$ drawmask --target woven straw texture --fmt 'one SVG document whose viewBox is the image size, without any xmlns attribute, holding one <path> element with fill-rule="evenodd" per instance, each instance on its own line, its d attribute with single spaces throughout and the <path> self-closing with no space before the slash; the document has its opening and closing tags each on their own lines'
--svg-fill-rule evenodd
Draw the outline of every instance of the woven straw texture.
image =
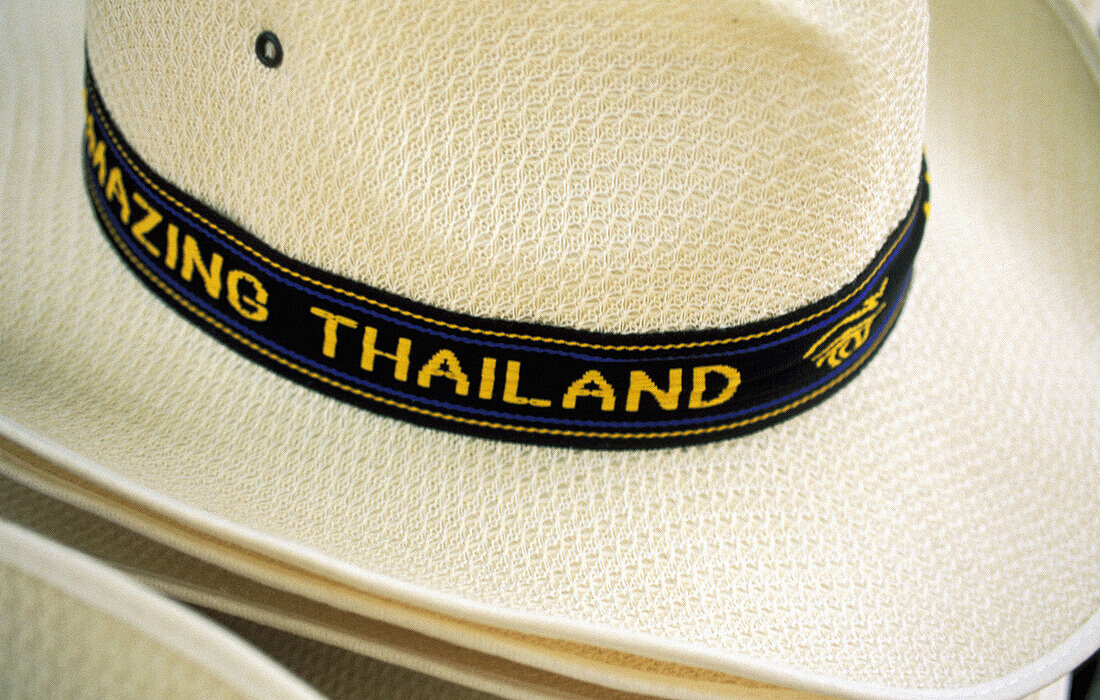
<svg viewBox="0 0 1100 700">
<path fill-rule="evenodd" d="M 0 518 L 20 525 L 134 575 L 153 586 L 178 592 L 205 589 L 206 601 L 223 602 L 236 587 L 234 575 L 159 544 L 91 514 L 58 501 L 0 476 Z M 351 650 L 357 645 L 335 637 L 338 647 L 211 609 L 195 608 L 196 612 L 232 630 L 330 699 L 446 698 L 450 700 L 489 700 L 494 696 L 378 660 Z M 100 618 L 87 629 L 57 624 L 50 615 L 59 608 L 50 589 L 33 580 L 24 598 L 44 598 L 45 605 L 17 603 L 11 626 L 13 647 L 27 649 L 23 640 L 35 633 L 40 640 L 59 633 L 107 644 L 102 654 L 126 659 L 134 650 L 126 643 L 134 635 L 124 635 L 121 641 L 88 635 L 103 626 Z M 529 668 L 524 675 L 498 661 L 496 678 L 466 677 L 467 682 L 484 687 L 487 683 L 505 697 L 559 696 L 638 699 L 642 696 L 546 675 L 541 678 Z M 13 663 L 13 653 L 0 659 L 0 669 L 4 669 L 10 685 L 50 687 L 56 697 L 80 696 L 83 691 L 68 693 L 72 671 L 61 681 L 59 669 L 67 669 L 66 654 L 40 648 L 33 681 L 27 679 L 26 667 Z M 724 698 L 810 698 L 806 694 L 742 680 L 738 685 L 717 690 Z M 1027 700 L 1060 700 L 1066 697 L 1065 677 L 1061 682 L 1032 695 Z M 479 655 L 466 649 L 456 659 L 464 668 L 472 670 Z M 114 690 L 141 682 L 138 678 L 112 679 Z M 100 667 L 99 687 L 113 673 Z M 0 465 L 13 466 L 8 457 L 0 456 Z M 681 678 L 686 681 L 692 675 L 681 669 Z M 81 658 L 80 668 L 95 661 Z M 152 659 L 144 656 L 141 660 L 147 668 Z M 255 620 L 257 609 L 246 611 Z M 16 595 L 14 588 L 5 595 Z"/>
<path fill-rule="evenodd" d="M 0 618 L 0 693 L 5 698 L 241 698 L 245 696 L 171 648 L 156 644 L 148 637 L 77 600 L 68 597 L 17 570 L 0 566 L 0 600 L 4 613 Z"/>
<path fill-rule="evenodd" d="M 241 636 L 318 689 L 325 697 L 334 700 L 391 700 L 398 698 L 405 700 L 494 700 L 497 696 L 460 686 L 397 666 L 389 664 L 334 646 L 315 642 L 235 617 L 204 611 L 207 615 Z"/>
<path fill-rule="evenodd" d="M 82 698 L 127 697 L 188 698 L 240 698 L 247 697 L 173 649 L 157 644 L 142 633 L 75 599 L 43 585 L 38 580 L 10 567 L 0 566 L 0 602 L 5 613 L 0 618 L 0 693 L 5 698 L 35 697 Z"/>
<path fill-rule="evenodd" d="M 395 606 L 364 606 L 344 598 L 329 605 L 303 595 L 301 580 L 275 588 L 260 582 L 255 570 L 251 579 L 179 551 L 186 543 L 168 535 L 174 545 L 166 545 L 0 476 L 0 517 L 33 530 L 129 573 L 159 591 L 198 606 L 239 632 L 327 694 L 354 695 L 359 684 L 353 679 L 374 675 L 376 695 L 387 698 L 386 688 L 447 688 L 448 684 L 423 675 L 428 673 L 508 697 L 562 696 L 614 700 L 643 697 L 720 698 L 747 700 L 806 700 L 823 697 L 732 676 L 579 645 L 572 645 L 425 614 L 426 624 L 393 613 Z M 0 469 L 26 472 L 27 458 L 0 453 Z M 498 656 L 477 651 L 468 640 L 490 641 Z M 398 670 L 381 661 L 365 659 L 364 654 L 421 670 Z M 555 663 L 555 673 L 544 669 L 548 662 Z M 133 527 L 146 526 L 131 517 Z M 240 623 L 241 616 L 254 624 Z M 197 550 L 210 556 L 209 548 Z"/>
<path fill-rule="evenodd" d="M 7 698 L 219 698 L 318 698 L 303 683 L 220 627 L 140 587 L 106 567 L 4 522 L 0 522 L 0 696 Z"/>
<path fill-rule="evenodd" d="M 1046 5 L 1015 0 L 994 12 L 977 1 L 935 6 L 927 147 L 933 174 L 933 216 L 902 320 L 870 367 L 847 388 L 808 414 L 735 442 L 639 454 L 583 452 L 500 444 L 425 430 L 349 408 L 288 383 L 234 355 L 174 315 L 125 272 L 95 227 L 79 182 L 81 38 L 78 26 L 49 26 L 76 9 L 0 22 L 4 162 L 0 191 L 3 274 L 0 325 L 0 413 L 100 465 L 85 472 L 101 481 L 118 477 L 194 509 L 204 527 L 230 523 L 309 550 L 314 567 L 349 564 L 361 585 L 443 607 L 458 599 L 473 618 L 741 671 L 802 674 L 905 688 L 954 688 L 999 678 L 1055 649 L 1100 609 L 1100 367 L 1100 201 L 1093 195 L 1100 166 L 1096 86 Z M 548 34 L 538 11 L 519 12 L 507 33 L 476 12 L 417 14 L 424 26 L 454 26 L 434 44 L 407 48 L 391 86 L 310 92 L 302 76 L 339 62 L 362 30 L 364 73 L 380 81 L 389 62 L 367 53 L 409 44 L 380 10 L 324 36 L 313 22 L 239 4 L 226 20 L 234 31 L 208 38 L 151 33 L 132 45 L 113 45 L 92 28 L 93 60 L 127 136 L 160 167 L 290 253 L 409 295 L 461 310 L 620 329 L 715 324 L 766 315 L 838 286 L 870 256 L 915 186 L 917 118 L 883 85 L 919 76 L 924 15 L 908 6 L 864 26 L 844 22 L 857 8 L 837 7 L 812 24 L 810 10 L 794 5 L 771 17 L 789 32 L 755 22 L 748 6 L 715 17 L 678 15 L 655 3 L 607 9 L 609 19 Z M 481 181 L 482 133 L 513 128 L 504 107 L 513 90 L 469 93 L 445 119 L 422 84 L 443 78 L 413 63 L 439 54 L 480 85 L 476 63 L 462 50 L 475 28 L 525 55 L 565 61 L 572 97 L 606 89 L 568 108 L 620 115 L 618 97 L 667 101 L 609 125 L 587 116 L 563 135 L 580 160 L 531 164 L 489 138 L 485 158 L 511 159 L 513 169 Z M 821 131 L 788 166 L 816 165 L 803 194 L 784 206 L 763 204 L 769 183 L 786 182 L 780 134 L 754 136 L 752 119 L 737 138 L 702 137 L 689 103 L 723 113 L 706 80 L 733 80 L 723 95 L 749 88 L 732 46 L 757 46 L 750 24 L 779 42 L 775 62 L 811 56 L 835 76 L 804 111 L 797 87 L 746 101 L 783 114 Z M 356 105 L 405 111 L 383 123 L 408 132 L 368 138 L 354 131 L 303 146 L 265 119 L 296 104 L 305 95 L 312 117 L 293 127 L 311 135 Z M 251 54 L 251 37 L 262 25 L 286 32 L 287 74 L 301 91 L 278 94 Z M 774 179 L 755 182 L 718 156 L 725 144 L 745 158 L 743 137 L 774 156 Z M 160 84 L 169 101 L 164 74 L 189 76 L 190 103 L 148 104 L 137 86 Z M 684 140 L 605 137 L 651 117 L 654 129 L 683 118 Z M 593 194 L 620 173 L 613 194 L 580 205 L 555 178 L 576 168 Z M 669 226 L 621 225 L 622 211 L 648 211 L 676 211 Z M 547 82 L 507 79 L 557 119 Z M 523 42 L 573 42 L 589 51 L 541 54 Z M 334 168 L 324 179 L 299 162 L 312 147 Z M 877 108 L 831 112 L 848 88 Z M 752 229 L 728 214 L 751 200 L 761 218 Z M 178 17 L 199 33 L 215 5 Z M 631 182 L 654 175 L 667 160 L 669 189 Z M 278 226 L 255 190 L 279 192 Z M 861 43 L 879 25 L 896 41 Z M 715 41 L 718 26 L 739 34 L 737 42 Z M 138 129 L 138 118 L 154 118 L 167 129 Z M 586 224 L 568 235 L 555 217 Z M 154 51 L 157 76 L 138 69 Z M 628 86 L 663 79 L 649 94 Z M 598 42 L 594 26 L 620 33 Z M 343 207 L 344 196 L 378 205 Z M 683 209 L 657 202 L 682 196 Z"/>
<path fill-rule="evenodd" d="M 52 697 L 101 697 L 105 695 L 180 696 L 164 688 L 179 679 L 164 672 L 159 657 L 174 655 L 167 645 L 154 643 L 136 631 L 20 571 L 15 578 L 3 578 L 1 595 L 9 601 L 8 643 L 0 657 L 5 696 L 36 696 L 44 687 Z M 155 586 L 171 582 L 193 584 L 207 578 L 208 601 L 231 592 L 235 576 L 0 476 L 0 518 L 20 525 L 137 576 Z M 352 652 L 346 639 L 341 647 L 327 644 L 214 610 L 195 607 L 195 612 L 228 628 L 328 697 L 335 699 L 446 698 L 450 700 L 490 700 L 494 696 Z M 546 678 L 518 675 L 505 664 L 499 668 L 512 683 L 502 685 L 498 675 L 495 685 L 505 697 L 559 696 L 639 699 L 643 696 L 561 679 Z M 810 697 L 795 691 L 742 681 L 739 688 L 727 687 L 721 697 L 768 698 Z M 1065 697 L 1064 681 L 1032 696 L 1028 700 L 1057 700 Z M 79 645 L 97 643 L 104 659 L 91 658 Z M 174 657 L 172 667 L 192 672 L 195 663 Z M 82 683 L 79 677 L 90 666 L 97 672 L 92 683 Z M 477 655 L 467 650 L 458 660 L 469 669 Z M 225 688 L 216 681 L 203 697 L 216 697 Z M 159 683 L 143 677 L 140 673 L 155 668 Z M 187 683 L 187 693 L 199 693 L 204 683 Z M 114 638 L 103 634 L 107 629 L 126 632 Z M 200 669 L 200 679 L 209 680 L 208 669 Z M 125 692 L 140 685 L 140 693 Z M 30 692 L 11 692 L 17 686 Z M 79 613 L 63 609 L 77 606 Z M 12 466 L 3 456 L 0 463 Z"/>
<path fill-rule="evenodd" d="M 721 326 L 777 315 L 822 297 L 855 278 L 910 206 L 920 161 L 926 14 L 919 2 L 728 2 L 686 7 L 677 2 L 329 2 L 320 7 L 258 3 L 110 1 L 90 3 L 88 48 L 106 103 L 133 144 L 155 169 L 293 257 L 427 303 L 481 315 L 621 331 Z M 261 67 L 250 47 L 261 29 L 275 30 L 287 55 L 276 71 Z"/>
</svg>

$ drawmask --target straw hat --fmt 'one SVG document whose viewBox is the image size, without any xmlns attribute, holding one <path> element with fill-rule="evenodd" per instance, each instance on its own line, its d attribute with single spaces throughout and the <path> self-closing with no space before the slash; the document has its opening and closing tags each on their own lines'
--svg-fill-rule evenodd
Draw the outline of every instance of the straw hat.
<svg viewBox="0 0 1100 700">
<path fill-rule="evenodd" d="M 1100 52 L 1085 23 L 1062 2 L 933 4 L 899 1 L 875 7 L 770 2 L 475 5 L 335 2 L 308 9 L 262 3 L 159 3 L 90 1 L 83 47 L 79 5 L 6 10 L 0 54 L 5 67 L 0 294 L 0 428 L 9 451 L 35 454 L 0 467 L 18 479 L 223 564 L 290 589 L 315 592 L 327 581 L 336 607 L 370 596 L 417 612 L 472 626 L 455 644 L 539 667 L 568 666 L 561 649 L 581 648 L 803 689 L 871 697 L 1011 697 L 1048 685 L 1100 645 L 1100 398 L 1096 176 L 1100 170 Z M 928 225 L 922 147 L 935 185 Z M 547 643 L 539 653 L 514 640 L 527 634 Z"/>
<path fill-rule="evenodd" d="M 113 697 L 170 698 L 241 698 L 318 700 L 322 697 L 390 700 L 396 697 L 444 697 L 459 700 L 485 700 L 486 694 L 335 647 L 222 613 L 180 605 L 138 583 L 115 568 L 126 564 L 88 556 L 0 519 L 0 600 L 5 614 L 0 618 L 0 691 L 2 697 L 101 698 Z M 46 528 L 53 537 L 63 529 L 87 546 L 90 540 L 78 528 L 87 527 L 101 542 L 120 541 L 105 531 L 111 527 L 84 512 L 69 508 L 70 527 Z M 40 515 L 53 515 L 62 505 L 0 479 L 4 506 L 37 504 Z M 164 547 L 130 538 L 126 544 L 145 546 L 131 554 L 136 558 L 161 556 Z M 41 521 L 29 511 L 22 516 Z"/>
<path fill-rule="evenodd" d="M 0 599 L 4 604 L 4 615 L 0 617 L 0 687 L 5 697 L 298 698 L 320 698 L 304 682 L 215 624 L 180 605 L 150 592 L 109 567 L 0 519 Z"/>
</svg>

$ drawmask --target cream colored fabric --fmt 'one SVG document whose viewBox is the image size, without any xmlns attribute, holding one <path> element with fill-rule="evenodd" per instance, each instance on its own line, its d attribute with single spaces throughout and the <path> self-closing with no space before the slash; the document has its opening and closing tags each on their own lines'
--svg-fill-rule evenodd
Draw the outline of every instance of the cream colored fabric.
<svg viewBox="0 0 1100 700">
<path fill-rule="evenodd" d="M 91 220 L 77 175 L 81 29 L 62 20 L 78 9 L 4 8 L 0 54 L 3 163 L 0 179 L 0 309 L 0 428 L 86 479 L 173 518 L 361 590 L 474 622 L 812 689 L 898 697 L 924 690 L 954 697 L 1021 694 L 1055 680 L 1100 642 L 1100 494 L 1095 487 L 1100 449 L 1100 240 L 1098 99 L 1096 82 L 1053 12 L 1041 2 L 945 2 L 933 4 L 927 147 L 933 175 L 933 214 L 907 307 L 879 355 L 854 383 L 812 412 L 747 438 L 696 448 L 638 453 L 597 453 L 503 445 L 430 431 L 360 412 L 297 387 L 234 355 L 178 318 L 124 271 Z M 159 35 L 148 39 L 169 60 L 189 60 L 198 41 Z M 614 327 L 629 326 L 650 311 L 616 312 L 601 294 L 584 294 Z M 208 48 L 254 62 L 247 31 Z M 679 325 L 682 304 L 661 298 L 647 324 Z M 506 306 L 527 296 L 509 287 L 468 295 Z M 217 118 L 257 119 L 255 104 L 238 114 L 225 104 Z M 250 173 L 264 183 L 272 160 L 258 159 Z M 698 186 L 702 193 L 728 185 L 721 176 Z M 392 170 L 393 178 L 413 182 L 419 171 Z M 233 151 L 240 142 L 228 137 L 211 152 Z M 257 230 L 266 227 L 242 211 L 232 212 Z M 552 296 L 546 308 L 580 310 Z M 192 95 L 217 86 L 187 85 Z M 116 86 L 112 106 L 128 99 Z"/>
<path fill-rule="evenodd" d="M 340 645 L 328 644 L 210 609 L 194 609 L 241 636 L 330 698 L 436 698 L 489 700 L 492 696 L 359 654 L 350 649 L 366 647 L 360 620 L 357 640 L 326 626 L 334 616 L 317 614 L 318 606 L 303 602 L 277 612 L 270 591 L 250 608 L 240 596 L 242 587 L 250 588 L 253 598 L 265 588 L 176 551 L 0 476 L 0 518 L 29 528 L 132 574 L 155 587 L 209 603 L 245 611 L 253 620 L 275 614 L 280 626 L 291 626 L 312 608 L 313 635 Z M 157 659 L 172 652 L 106 615 L 20 573 L 4 580 L 1 596 L 7 601 L 6 639 L 11 641 L 0 654 L 3 697 L 19 696 L 16 687 L 46 690 L 54 697 L 133 695 L 175 697 L 176 674 L 165 674 Z M 475 678 L 483 655 L 466 650 L 456 658 L 468 670 L 467 681 L 493 687 L 506 697 L 562 697 L 637 698 L 642 697 L 512 666 L 500 660 Z M 216 697 L 225 689 L 216 682 L 209 688 L 210 672 L 185 659 L 172 658 L 172 666 L 198 680 L 185 684 L 184 697 Z M 740 688 L 739 698 L 793 698 L 803 694 L 744 681 L 728 685 L 722 697 L 735 697 L 729 691 Z M 1061 700 L 1068 696 L 1066 678 L 1027 700 Z M 422 651 L 439 643 L 392 629 L 384 633 L 388 642 L 412 638 Z M 129 669 L 136 657 L 142 669 L 157 671 L 156 683 Z M 684 672 L 682 690 L 688 690 L 691 674 Z M 354 622 L 354 615 L 338 615 L 340 622 Z M 39 550 L 59 550 L 58 546 L 37 544 Z M 5 453 L 3 460 L 10 467 L 14 457 Z M 95 659 L 86 648 L 96 643 Z M 96 588 L 84 593 L 99 598 Z"/>
<path fill-rule="evenodd" d="M 594 3 L 583 0 L 520 2 L 418 1 L 293 3 L 99 0 L 88 4 L 88 51 L 106 103 L 137 151 L 158 171 L 293 257 L 427 303 L 481 315 L 618 331 L 724 326 L 773 316 L 828 295 L 856 277 L 911 205 L 920 161 L 927 12 L 919 0 L 809 2 L 741 0 L 690 6 L 665 0 Z M 259 65 L 251 46 L 262 28 L 280 35 L 286 59 L 276 72 Z"/>
<path fill-rule="evenodd" d="M 206 611 L 211 617 L 243 637 L 319 689 L 326 697 L 335 700 L 392 700 L 397 697 L 406 700 L 492 700 L 498 696 L 459 686 L 424 674 L 418 673 L 337 647 L 313 641 L 239 618 Z"/>
<path fill-rule="evenodd" d="M 487 697 L 472 691 L 462 691 L 430 678 L 413 674 L 331 646 L 317 643 L 243 620 L 212 613 L 214 618 L 289 667 L 333 698 L 364 698 L 364 688 L 378 698 L 451 698 L 462 700 Z M 1069 700 L 1069 678 L 1063 678 L 1039 692 L 1027 696 L 1024 700 Z M 782 690 L 774 692 L 774 697 L 792 700 L 802 697 L 797 691 Z M 539 697 L 566 697 L 570 695 L 568 686 Z M 610 700 L 617 697 L 640 698 L 635 695 L 617 695 L 604 691 L 595 697 Z"/>
<path fill-rule="evenodd" d="M 1094 30 L 1100 31 L 1100 0 L 1078 0 L 1078 4 L 1089 23 Z"/>
<path fill-rule="evenodd" d="M 1027 700 L 1070 700 L 1070 694 L 1072 677 L 1068 676 L 1062 678 L 1057 682 L 1040 691 L 1028 696 Z"/>
<path fill-rule="evenodd" d="M 560 697 L 637 698 L 641 695 L 611 689 L 633 676 L 638 679 L 640 666 L 615 668 L 592 657 L 603 685 L 593 685 L 492 658 L 468 649 L 456 649 L 429 637 L 332 609 L 300 597 L 276 591 L 194 558 L 0 476 L 0 518 L 17 523 L 132 574 L 153 587 L 183 599 L 248 616 L 249 620 L 208 609 L 196 609 L 240 635 L 331 698 L 416 698 L 420 697 L 489 698 L 486 694 L 362 655 L 354 650 L 383 657 L 398 657 L 418 668 L 461 679 L 477 687 L 490 688 L 505 697 Z M 717 675 L 650 662 L 651 673 L 642 683 L 665 697 L 809 698 L 798 692 L 730 678 L 723 685 Z M 1027 700 L 1062 700 L 1068 696 L 1067 677 L 1031 697 Z M 0 462 L 9 468 L 35 458 L 10 452 L 0 453 Z M 129 649 L 114 642 L 102 651 L 113 661 Z M 24 626 L 49 623 L 38 610 L 31 619 L 17 617 Z M 501 634 L 494 630 L 477 629 L 471 635 Z M 310 638 L 288 633 L 284 629 L 295 629 Z M 284 630 L 255 622 L 262 619 Z M 416 649 L 399 650 L 403 643 Z M 27 635 L 16 626 L 18 638 Z M 439 663 L 450 656 L 455 663 Z"/>
<path fill-rule="evenodd" d="M 219 626 L 141 587 L 99 563 L 0 520 L 0 696 L 7 698 L 196 698 L 318 698 L 308 686 Z"/>
<path fill-rule="evenodd" d="M 47 492 L 63 492 L 83 506 L 80 510 L 0 475 L 0 515 L 128 572 L 163 593 L 234 616 L 241 616 L 263 624 L 249 629 L 271 626 L 354 652 L 350 654 L 321 649 L 318 655 L 335 657 L 333 674 L 315 685 L 326 688 L 346 674 L 337 671 L 345 662 L 358 668 L 368 662 L 355 660 L 360 653 L 508 697 L 613 697 L 738 698 L 742 700 L 809 700 L 809 694 L 714 672 L 479 625 L 370 596 L 314 580 L 305 573 L 243 556 L 231 546 L 218 547 L 181 528 L 133 508 L 123 509 L 90 489 L 62 488 L 59 470 L 40 458 L 0 441 L 0 470 L 31 481 Z M 302 645 L 276 634 L 275 646 L 286 654 Z M 128 530 L 91 513 L 108 512 L 127 523 Z M 398 674 L 380 668 L 379 675 L 388 679 Z M 189 551 L 222 565 L 213 564 L 185 553 Z M 319 670 L 308 670 L 306 676 L 312 683 Z M 150 540 L 137 532 L 146 532 L 161 541 Z M 347 670 L 352 676 L 365 670 Z M 298 670 L 302 660 L 290 664 Z M 308 649 L 298 652 L 312 658 Z"/>
<path fill-rule="evenodd" d="M 89 698 L 120 697 L 140 697 L 189 698 L 194 697 L 233 698 L 246 697 L 240 691 L 227 686 L 226 679 L 214 677 L 188 659 L 180 659 L 176 650 L 153 644 L 141 634 L 75 599 L 64 595 L 20 571 L 0 566 L 0 602 L 5 613 L 0 618 L 0 694 L 7 698 L 28 697 Z"/>
</svg>

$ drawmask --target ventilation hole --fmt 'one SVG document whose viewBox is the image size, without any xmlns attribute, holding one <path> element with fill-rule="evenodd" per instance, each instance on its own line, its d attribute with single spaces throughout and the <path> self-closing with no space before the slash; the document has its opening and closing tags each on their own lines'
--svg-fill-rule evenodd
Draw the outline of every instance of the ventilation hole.
<svg viewBox="0 0 1100 700">
<path fill-rule="evenodd" d="M 277 36 L 271 31 L 263 31 L 257 36 L 255 44 L 255 51 L 258 59 L 265 66 L 271 68 L 276 68 L 281 64 L 283 57 L 283 50 L 280 42 Z"/>
</svg>

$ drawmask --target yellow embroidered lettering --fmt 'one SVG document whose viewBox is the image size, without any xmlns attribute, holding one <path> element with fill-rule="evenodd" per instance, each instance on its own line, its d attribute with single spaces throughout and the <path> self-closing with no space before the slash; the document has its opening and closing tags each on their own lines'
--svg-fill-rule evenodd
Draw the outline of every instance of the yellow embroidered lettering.
<svg viewBox="0 0 1100 700">
<path fill-rule="evenodd" d="M 201 256 L 197 243 L 193 237 L 185 234 L 183 244 L 183 259 L 180 273 L 183 279 L 190 282 L 194 271 L 198 270 L 200 276 L 203 280 L 206 291 L 211 298 L 218 299 L 221 291 L 221 270 L 223 262 L 222 256 L 217 253 L 212 253 L 209 265 L 205 264 Z"/>
<path fill-rule="evenodd" d="M 337 344 L 337 330 L 339 326 L 343 326 L 355 329 L 358 324 L 354 320 L 328 311 L 317 307 L 311 307 L 310 313 L 325 320 L 322 352 L 326 357 L 334 358 Z"/>
<path fill-rule="evenodd" d="M 393 360 L 395 364 L 394 376 L 397 381 L 407 381 L 409 366 L 409 357 L 411 350 L 411 340 L 400 336 L 398 340 L 397 348 L 395 353 L 388 353 L 377 350 L 375 346 L 377 338 L 377 329 L 370 326 L 364 326 L 362 345 L 361 367 L 367 371 L 373 371 L 374 365 L 374 358 L 377 356 Z"/>
<path fill-rule="evenodd" d="M 696 366 L 693 371 L 693 386 L 689 401 L 689 408 L 696 409 L 714 407 L 727 401 L 737 392 L 741 379 L 739 371 L 726 365 Z M 718 374 L 725 378 L 726 383 L 717 396 L 710 399 L 704 399 L 703 395 L 706 390 L 707 378 L 708 374 Z"/>
<path fill-rule="evenodd" d="M 578 397 L 597 397 L 601 399 L 601 411 L 614 411 L 615 399 L 614 390 L 604 377 L 597 370 L 589 370 L 579 379 L 571 384 L 564 396 L 562 402 L 564 408 L 572 409 L 576 407 Z M 589 385 L 595 385 L 595 388 L 588 388 Z"/>
<path fill-rule="evenodd" d="M 478 397 L 487 401 L 492 398 L 495 381 L 495 377 L 496 359 L 491 357 L 484 357 L 482 365 L 481 378 L 479 388 Z"/>
<path fill-rule="evenodd" d="M 429 388 L 432 377 L 445 377 L 455 382 L 455 390 L 458 395 L 465 396 L 469 393 L 470 384 L 467 376 L 462 370 L 458 359 L 451 350 L 441 349 L 435 353 L 429 361 L 418 371 L 417 384 L 422 387 Z"/>
<path fill-rule="evenodd" d="M 131 229 L 134 236 L 146 249 L 150 254 L 156 257 L 160 257 L 160 252 L 145 236 L 160 223 L 163 218 L 159 212 L 149 205 L 139 192 L 135 192 L 132 196 L 133 201 L 146 212 L 145 216 L 139 221 L 135 222 Z"/>
<path fill-rule="evenodd" d="M 266 306 L 268 294 L 261 282 L 252 274 L 239 270 L 234 269 L 228 273 L 226 281 L 228 301 L 241 316 L 252 321 L 262 322 L 268 318 L 268 310 Z M 247 282 L 252 288 L 252 296 L 241 296 L 239 286 L 242 281 Z"/>
<path fill-rule="evenodd" d="M 631 371 L 630 382 L 625 409 L 629 412 L 635 412 L 639 410 L 640 397 L 643 392 L 651 394 L 663 410 L 669 411 L 677 409 L 682 387 L 682 370 L 678 368 L 669 370 L 669 388 L 665 390 L 660 389 L 644 371 L 637 370 Z"/>
<path fill-rule="evenodd" d="M 86 112 L 86 124 L 85 137 L 87 144 L 87 155 L 90 156 L 94 153 L 95 147 L 97 140 L 94 127 L 94 121 L 91 114 Z"/>
<path fill-rule="evenodd" d="M 130 214 L 130 207 L 126 191 L 122 183 L 122 177 L 118 167 L 110 168 L 107 178 L 106 187 L 106 197 L 108 201 L 116 201 L 119 205 L 119 217 L 123 224 L 129 224 Z"/>
<path fill-rule="evenodd" d="M 165 263 L 168 268 L 174 270 L 178 260 L 178 236 L 179 232 L 178 227 L 174 224 L 168 224 L 167 229 L 167 241 L 166 246 Z"/>
<path fill-rule="evenodd" d="M 105 184 L 107 178 L 107 174 L 105 154 L 105 143 L 99 140 L 95 145 L 92 153 L 91 162 L 92 167 L 96 169 L 96 175 L 98 182 L 101 187 Z"/>
<path fill-rule="evenodd" d="M 506 365 L 505 387 L 502 398 L 504 402 L 515 405 L 529 405 L 537 407 L 549 407 L 552 402 L 545 399 L 523 397 L 518 395 L 518 389 L 521 367 L 521 363 L 517 361 L 508 361 Z"/>
</svg>

